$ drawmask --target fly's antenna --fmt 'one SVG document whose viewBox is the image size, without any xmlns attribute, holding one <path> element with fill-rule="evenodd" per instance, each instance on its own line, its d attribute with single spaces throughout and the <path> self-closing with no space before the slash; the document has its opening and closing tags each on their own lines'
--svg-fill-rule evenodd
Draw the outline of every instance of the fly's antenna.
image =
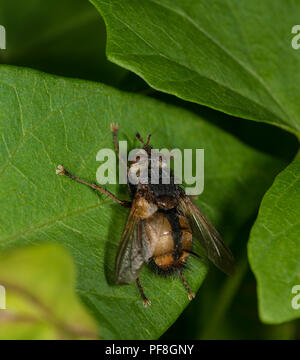
<svg viewBox="0 0 300 360">
<path fill-rule="evenodd" d="M 136 137 L 144 146 L 145 144 L 142 138 L 139 133 L 136 133 Z"/>
<path fill-rule="evenodd" d="M 151 134 L 148 134 L 147 139 L 146 145 L 148 145 L 151 137 Z"/>
<path fill-rule="evenodd" d="M 136 138 L 144 145 L 147 145 L 148 145 L 151 137 L 151 134 L 148 134 L 147 139 L 147 140 L 146 144 L 145 143 L 143 139 L 142 138 L 139 133 L 136 133 Z"/>
</svg>

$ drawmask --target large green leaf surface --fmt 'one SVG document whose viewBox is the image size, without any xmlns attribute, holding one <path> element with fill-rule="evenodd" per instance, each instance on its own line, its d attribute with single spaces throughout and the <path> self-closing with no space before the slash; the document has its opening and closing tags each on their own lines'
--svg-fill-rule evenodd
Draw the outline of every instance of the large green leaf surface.
<svg viewBox="0 0 300 360">
<path fill-rule="evenodd" d="M 189 302 L 185 289 L 178 278 L 161 278 L 144 266 L 141 277 L 146 294 L 152 301 L 152 307 L 143 308 L 136 286 L 115 286 L 114 281 L 114 260 L 128 211 L 107 197 L 69 179 L 55 174 L 56 166 L 61 163 L 71 172 L 91 182 L 96 182 L 96 170 L 100 164 L 96 160 L 96 153 L 103 148 L 113 148 L 109 124 L 114 121 L 120 123 L 120 140 L 128 140 L 130 147 L 140 146 L 134 135 L 138 131 L 144 136 L 152 132 L 152 145 L 158 148 L 205 148 L 205 191 L 196 201 L 228 242 L 236 237 L 241 227 L 256 210 L 261 198 L 275 175 L 284 166 L 283 162 L 242 143 L 238 139 L 190 112 L 137 95 L 127 94 L 102 85 L 86 81 L 66 79 L 25 69 L 1 65 L 0 73 L 0 249 L 16 248 L 29 244 L 52 242 L 63 245 L 73 255 L 77 268 L 77 290 L 86 305 L 98 321 L 104 338 L 119 339 L 151 339 L 159 337 L 176 319 Z M 207 271 L 207 263 L 192 258 L 185 275 L 190 286 L 195 292 L 202 282 Z M 122 198 L 128 198 L 126 185 L 107 185 L 108 189 Z"/>
<path fill-rule="evenodd" d="M 256 276 L 258 284 L 258 289 L 260 301 L 259 306 L 261 318 L 266 322 L 271 323 L 278 323 L 300 317 L 300 310 L 292 307 L 292 300 L 297 294 L 292 292 L 293 287 L 300 284 L 300 153 L 295 160 L 281 173 L 277 177 L 272 187 L 266 194 L 262 202 L 258 218 L 252 230 L 249 245 L 249 256 L 252 268 Z"/>
<path fill-rule="evenodd" d="M 46 244 L 39 246 L 31 246 L 27 248 L 10 251 L 5 251 L 0 254 L 0 285 L 4 286 L 6 295 L 6 309 L 0 310 L 0 339 L 23 339 L 95 339 L 99 338 L 99 331 L 96 321 L 87 313 L 75 292 L 75 272 L 73 261 L 66 250 L 57 245 Z"/>
<path fill-rule="evenodd" d="M 146 80 L 153 88 L 169 93 L 190 101 L 197 102 L 236 116 L 271 123 L 295 132 L 300 131 L 300 106 L 299 95 L 300 73 L 300 51 L 292 48 L 291 41 L 295 34 L 291 33 L 292 26 L 299 23 L 300 9 L 300 2 L 292 0 L 253 0 L 249 1 L 229 0 L 91 0 L 103 16 L 107 25 L 108 35 L 107 55 L 110 60 L 136 73 Z"/>
</svg>

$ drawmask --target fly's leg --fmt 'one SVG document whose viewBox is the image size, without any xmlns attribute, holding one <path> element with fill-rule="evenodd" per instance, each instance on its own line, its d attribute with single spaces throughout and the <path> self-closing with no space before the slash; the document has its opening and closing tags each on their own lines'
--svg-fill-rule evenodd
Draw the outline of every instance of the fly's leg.
<svg viewBox="0 0 300 360">
<path fill-rule="evenodd" d="M 118 123 L 111 123 L 110 126 L 111 131 L 113 135 L 113 140 L 115 151 L 116 152 L 119 159 L 125 166 L 128 173 L 128 169 L 129 170 L 126 162 L 120 155 L 118 142 L 117 135 L 119 128 L 119 127 Z"/>
<path fill-rule="evenodd" d="M 148 299 L 145 295 L 139 278 L 137 278 L 136 282 L 141 296 L 143 300 L 143 306 L 146 307 L 151 305 L 151 303 L 150 299 Z"/>
<path fill-rule="evenodd" d="M 119 148 L 118 144 L 117 135 L 119 128 L 119 127 L 118 123 L 111 123 L 110 126 L 111 131 L 113 135 L 113 141 L 115 149 L 115 151 L 118 155 L 119 157 Z"/>
<path fill-rule="evenodd" d="M 179 269 L 179 273 L 181 281 L 182 281 L 184 286 L 188 293 L 188 297 L 190 301 L 191 300 L 195 297 L 195 293 L 191 290 L 186 281 L 183 275 L 182 269 Z"/>
<path fill-rule="evenodd" d="M 73 175 L 66 170 L 62 165 L 58 165 L 56 172 L 57 175 L 65 175 L 74 180 L 80 183 L 84 184 L 109 196 L 120 204 L 126 207 L 131 207 L 131 202 L 121 200 L 107 190 L 94 184 L 89 183 Z"/>
</svg>

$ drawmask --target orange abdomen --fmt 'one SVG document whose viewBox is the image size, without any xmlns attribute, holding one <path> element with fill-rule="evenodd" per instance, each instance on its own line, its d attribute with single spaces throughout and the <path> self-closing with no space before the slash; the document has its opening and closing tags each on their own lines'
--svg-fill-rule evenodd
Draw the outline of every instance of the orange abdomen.
<svg viewBox="0 0 300 360">
<path fill-rule="evenodd" d="M 153 254 L 152 258 L 156 266 L 161 270 L 168 271 L 183 266 L 187 259 L 192 248 L 192 231 L 188 220 L 183 216 L 178 214 L 174 211 L 168 211 L 164 212 L 157 212 L 151 217 L 145 220 L 144 226 L 145 236 L 149 242 L 148 246 L 153 249 Z"/>
</svg>

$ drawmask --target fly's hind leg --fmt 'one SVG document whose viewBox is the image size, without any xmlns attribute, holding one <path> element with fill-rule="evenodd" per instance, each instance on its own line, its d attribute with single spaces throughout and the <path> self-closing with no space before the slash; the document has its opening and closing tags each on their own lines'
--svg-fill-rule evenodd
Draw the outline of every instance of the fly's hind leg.
<svg viewBox="0 0 300 360">
<path fill-rule="evenodd" d="M 191 300 L 195 297 L 195 293 L 191 290 L 186 281 L 183 275 L 182 269 L 179 269 L 179 273 L 181 281 L 182 281 L 184 286 L 188 293 L 188 297 L 190 301 Z"/>
<path fill-rule="evenodd" d="M 143 300 L 143 306 L 146 307 L 151 305 L 151 300 L 146 297 L 144 292 L 139 278 L 137 278 L 136 281 L 140 294 Z"/>
<path fill-rule="evenodd" d="M 121 200 L 107 190 L 106 190 L 103 188 L 91 183 L 89 183 L 82 179 L 73 175 L 66 170 L 62 165 L 58 165 L 56 172 L 57 175 L 65 175 L 74 180 L 78 182 L 86 185 L 105 194 L 109 196 L 120 204 L 126 207 L 131 207 L 131 202 Z"/>
</svg>

